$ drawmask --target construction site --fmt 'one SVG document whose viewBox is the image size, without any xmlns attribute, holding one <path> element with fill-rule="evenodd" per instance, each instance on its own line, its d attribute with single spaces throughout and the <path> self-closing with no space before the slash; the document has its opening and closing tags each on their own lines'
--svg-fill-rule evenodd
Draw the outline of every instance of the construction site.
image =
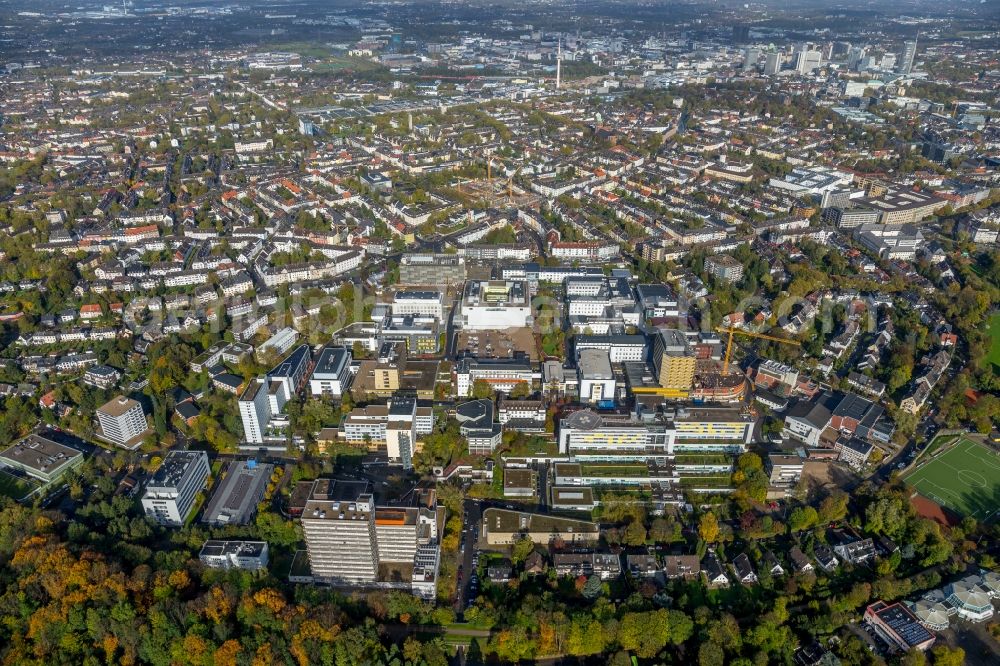
<svg viewBox="0 0 1000 666">
<path fill-rule="evenodd" d="M 483 202 L 486 208 L 500 209 L 511 208 L 522 208 L 539 209 L 543 200 L 540 195 L 526 191 L 513 183 L 510 179 L 492 178 L 463 181 L 454 186 L 455 190 L 476 202 Z"/>
<path fill-rule="evenodd" d="M 477 202 L 484 202 L 487 208 L 501 209 L 508 208 L 522 208 L 539 209 L 543 201 L 543 197 L 519 187 L 515 182 L 520 173 L 520 168 L 508 175 L 503 175 L 498 167 L 503 167 L 502 161 L 490 156 L 486 161 L 487 171 L 487 179 L 473 179 L 460 182 L 453 188 L 459 193 Z"/>
</svg>

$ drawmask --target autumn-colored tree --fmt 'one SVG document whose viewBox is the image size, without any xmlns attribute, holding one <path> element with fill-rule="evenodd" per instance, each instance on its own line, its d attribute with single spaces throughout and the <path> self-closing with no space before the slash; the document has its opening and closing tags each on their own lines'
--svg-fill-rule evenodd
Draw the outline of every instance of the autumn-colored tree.
<svg viewBox="0 0 1000 666">
<path fill-rule="evenodd" d="M 486 380 L 478 379 L 473 382 L 472 391 L 472 397 L 478 399 L 491 399 L 494 395 L 493 387 Z"/>
<path fill-rule="evenodd" d="M 490 641 L 488 645 L 500 661 L 513 663 L 532 658 L 536 645 L 535 641 L 530 639 L 526 629 L 520 626 L 515 626 L 499 631 Z"/>
<path fill-rule="evenodd" d="M 703 514 L 699 520 L 698 533 L 701 540 L 707 543 L 714 543 L 718 538 L 720 530 L 716 515 L 710 511 Z"/>
<path fill-rule="evenodd" d="M 623 648 L 632 652 L 642 658 L 654 658 L 662 648 L 666 646 L 671 637 L 670 624 L 670 618 L 667 609 L 661 609 L 657 611 L 642 613 L 627 613 L 623 616 L 619 627 L 618 640 Z"/>
<path fill-rule="evenodd" d="M 187 663 L 196 666 L 212 666 L 212 659 L 214 652 L 211 645 L 202 637 L 192 633 L 188 633 L 184 638 L 182 643 L 176 646 L 175 657 L 178 663 Z"/>
<path fill-rule="evenodd" d="M 538 652 L 539 656 L 558 654 L 558 648 L 556 640 L 556 630 L 553 624 L 545 620 L 539 621 L 538 644 Z"/>
<path fill-rule="evenodd" d="M 115 656 L 119 643 L 117 637 L 111 634 L 107 634 L 102 641 L 102 647 L 106 656 L 106 660 L 109 664 L 115 662 Z"/>
<path fill-rule="evenodd" d="M 846 493 L 838 490 L 822 500 L 817 511 L 817 518 L 819 523 L 824 525 L 833 522 L 843 520 L 847 513 L 849 497 Z"/>
<path fill-rule="evenodd" d="M 527 398 L 531 393 L 531 385 L 527 382 L 518 382 L 512 389 L 509 397 L 517 399 Z"/>
<path fill-rule="evenodd" d="M 583 656 L 601 654 L 604 650 L 604 643 L 601 623 L 594 618 L 579 613 L 573 619 L 569 629 L 567 644 L 567 651 L 574 656 Z"/>
<path fill-rule="evenodd" d="M 216 650 L 213 656 L 214 666 L 237 666 L 239 656 L 241 651 L 241 647 L 238 641 L 231 639 L 226 641 L 220 646 Z"/>
<path fill-rule="evenodd" d="M 639 521 L 634 521 L 626 527 L 623 540 L 625 544 L 632 546 L 640 546 L 646 543 L 647 533 L 645 527 Z"/>
<path fill-rule="evenodd" d="M 233 601 L 222 586 L 213 586 L 204 598 L 206 618 L 214 624 L 221 624 L 231 614 L 233 607 Z"/>
<path fill-rule="evenodd" d="M 515 564 L 519 564 L 525 561 L 534 548 L 534 544 L 530 537 L 522 537 L 516 541 L 512 547 L 511 559 Z"/>
<path fill-rule="evenodd" d="M 965 662 L 965 651 L 961 647 L 951 648 L 947 645 L 942 643 L 934 646 L 932 652 L 934 666 L 962 666 Z"/>
<path fill-rule="evenodd" d="M 275 662 L 275 658 L 270 643 L 263 643 L 257 650 L 251 663 L 252 666 L 270 666 Z"/>
</svg>

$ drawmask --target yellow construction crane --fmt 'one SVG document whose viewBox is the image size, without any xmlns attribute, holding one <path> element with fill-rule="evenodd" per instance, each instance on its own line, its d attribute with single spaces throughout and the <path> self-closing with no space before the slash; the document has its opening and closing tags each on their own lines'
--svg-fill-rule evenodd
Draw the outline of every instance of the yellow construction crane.
<svg viewBox="0 0 1000 666">
<path fill-rule="evenodd" d="M 719 332 L 729 334 L 724 360 L 723 375 L 728 375 L 728 372 L 734 334 L 777 342 L 792 345 L 801 346 L 801 343 L 795 340 L 762 334 L 730 327 L 725 329 L 721 327 L 716 329 Z"/>
<path fill-rule="evenodd" d="M 508 178 L 507 188 L 508 190 L 508 203 L 513 203 L 513 181 L 516 177 L 520 175 L 523 165 L 518 167 L 516 171 Z"/>
</svg>

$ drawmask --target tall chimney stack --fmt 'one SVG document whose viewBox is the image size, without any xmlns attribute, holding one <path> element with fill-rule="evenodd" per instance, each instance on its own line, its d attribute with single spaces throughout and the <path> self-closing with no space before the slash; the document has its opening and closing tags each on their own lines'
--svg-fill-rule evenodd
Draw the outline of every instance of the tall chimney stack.
<svg viewBox="0 0 1000 666">
<path fill-rule="evenodd" d="M 561 87 L 561 36 L 558 41 L 557 56 L 556 85 L 556 89 L 559 90 Z"/>
</svg>

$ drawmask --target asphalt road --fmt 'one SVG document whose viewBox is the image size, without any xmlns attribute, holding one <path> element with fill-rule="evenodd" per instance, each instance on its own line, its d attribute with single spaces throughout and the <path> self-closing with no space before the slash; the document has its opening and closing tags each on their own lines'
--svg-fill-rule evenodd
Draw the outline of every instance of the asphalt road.
<svg viewBox="0 0 1000 666">
<path fill-rule="evenodd" d="M 550 463 L 546 462 L 537 466 L 538 480 L 538 503 L 540 512 L 547 513 L 549 504 L 549 479 Z"/>
<path fill-rule="evenodd" d="M 463 570 L 463 577 L 456 596 L 456 610 L 460 618 L 471 597 L 470 590 L 472 577 L 475 572 L 473 564 L 473 557 L 478 551 L 478 539 L 473 538 L 477 533 L 481 538 L 481 507 L 478 501 L 467 500 L 463 501 L 463 531 L 461 539 L 465 549 L 461 551 L 460 564 Z"/>
</svg>

